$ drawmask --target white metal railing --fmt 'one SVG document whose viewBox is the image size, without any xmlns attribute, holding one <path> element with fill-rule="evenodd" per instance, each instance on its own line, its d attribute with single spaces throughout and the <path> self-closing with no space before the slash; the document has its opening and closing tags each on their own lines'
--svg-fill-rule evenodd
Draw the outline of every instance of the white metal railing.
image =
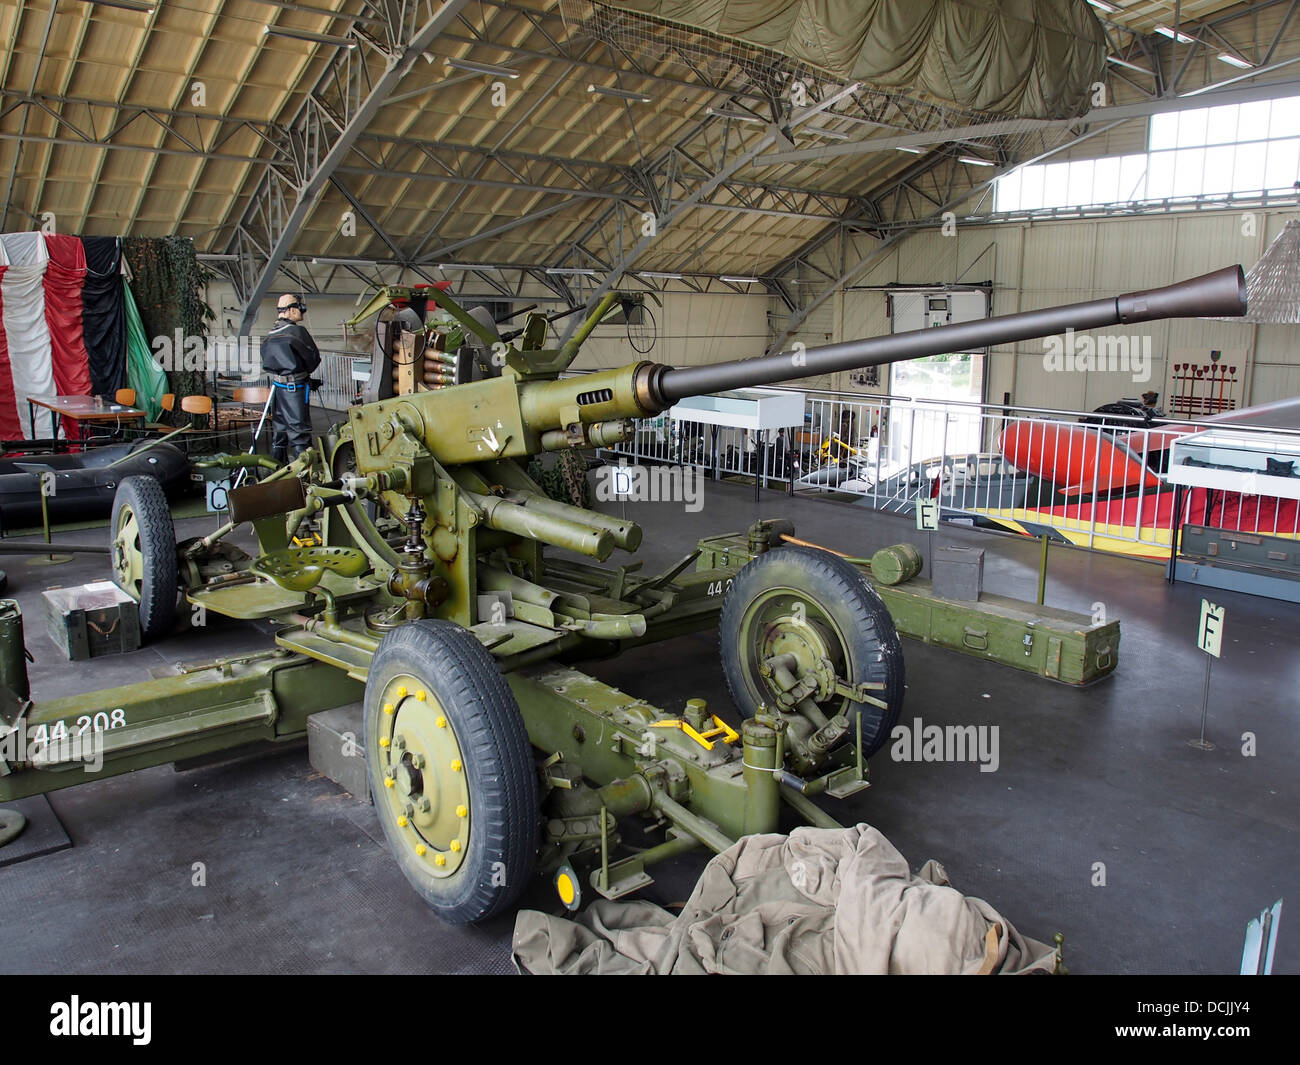
<svg viewBox="0 0 1300 1065">
<path fill-rule="evenodd" d="M 1169 555 L 1176 489 L 1163 478 L 1174 433 L 1138 418 L 1084 412 L 814 391 L 806 393 L 804 425 L 766 433 L 761 456 L 757 434 L 663 414 L 637 422 L 634 438 L 607 451 L 632 460 L 694 465 L 726 475 L 753 476 L 757 466 L 765 483 L 783 482 L 796 493 L 841 493 L 876 509 L 910 513 L 918 497 L 938 497 L 945 520 L 1035 535 L 1046 532 L 1080 546 L 1162 560 Z M 1296 502 L 1240 493 L 1190 489 L 1185 493 L 1182 517 L 1186 522 L 1267 535 L 1300 538 Z M 1233 430 L 1278 432 L 1300 442 L 1300 430 L 1234 425 Z M 1224 425 L 1188 420 L 1178 426 Z"/>
<path fill-rule="evenodd" d="M 311 403 L 325 409 L 340 411 L 348 409 L 357 394 L 357 382 L 352 379 L 353 363 L 358 360 L 368 360 L 370 355 L 325 349 L 321 349 L 321 363 L 315 375 L 322 383 L 322 387 L 312 392 Z M 224 375 L 217 378 L 216 385 L 219 396 L 230 396 L 239 385 L 266 385 L 267 375 L 260 368 L 241 377 Z"/>
<path fill-rule="evenodd" d="M 320 367 L 316 375 L 322 382 L 322 387 L 313 395 L 313 401 L 323 408 L 333 410 L 346 410 L 357 394 L 357 384 L 352 377 L 352 365 L 357 359 L 368 360 L 370 355 L 330 350 L 322 350 Z"/>
</svg>

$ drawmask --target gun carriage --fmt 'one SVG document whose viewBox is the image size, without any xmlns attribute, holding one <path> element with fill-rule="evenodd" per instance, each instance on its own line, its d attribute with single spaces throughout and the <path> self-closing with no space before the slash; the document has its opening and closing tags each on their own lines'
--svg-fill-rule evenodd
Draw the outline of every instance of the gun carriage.
<svg viewBox="0 0 1300 1065">
<path fill-rule="evenodd" d="M 154 479 L 130 477 L 119 486 L 110 529 L 114 580 L 136 599 L 146 638 L 171 632 L 179 604 L 238 619 L 284 619 L 271 649 L 181 668 L 178 675 L 71 699 L 30 702 L 22 658 L 7 653 L 0 733 L 38 735 L 32 749 L 0 758 L 0 802 L 88 780 L 60 740 L 102 711 L 103 774 L 120 773 L 258 742 L 299 740 L 312 712 L 361 700 L 364 704 L 364 755 L 381 824 L 404 875 L 443 919 L 479 921 L 513 905 L 535 869 L 551 877 L 566 905 L 576 907 L 587 889 L 615 898 L 648 884 L 654 863 L 696 847 L 720 852 L 744 834 L 775 831 L 783 803 L 817 826 L 837 824 L 812 798 L 843 798 L 868 786 L 866 760 L 885 742 L 902 706 L 905 666 L 897 632 L 880 598 L 852 565 L 828 552 L 783 543 L 789 522 L 759 521 L 746 534 L 748 565 L 701 564 L 698 548 L 656 575 L 611 557 L 636 552 L 643 534 L 634 522 L 549 499 L 525 471 L 533 455 L 613 445 L 631 436 L 634 423 L 687 397 L 1091 328 L 1174 317 L 1243 315 L 1246 289 L 1238 267 L 1165 288 L 962 324 L 732 362 L 676 368 L 648 362 L 564 377 L 580 346 L 621 297 L 608 294 L 564 345 L 546 349 L 546 319 L 534 313 L 507 339 L 484 314 L 466 311 L 444 292 L 387 292 L 367 313 L 387 308 L 376 368 L 362 402 L 298 459 L 229 493 L 230 521 L 213 533 L 177 543 L 166 500 Z M 716 625 L 739 728 L 696 698 L 677 711 L 659 708 L 586 675 L 573 663 Z M 458 324 L 465 343 L 416 366 L 415 354 L 430 301 Z M 666 825 L 663 842 L 621 857 L 621 821 L 639 814 Z M 247 523 L 256 534 L 257 554 L 241 551 L 228 534 Z M 294 543 L 306 522 L 319 526 L 320 545 Z M 256 455 L 211 459 L 228 467 L 263 463 Z M 412 372 L 393 373 L 392 353 L 404 351 Z"/>
</svg>

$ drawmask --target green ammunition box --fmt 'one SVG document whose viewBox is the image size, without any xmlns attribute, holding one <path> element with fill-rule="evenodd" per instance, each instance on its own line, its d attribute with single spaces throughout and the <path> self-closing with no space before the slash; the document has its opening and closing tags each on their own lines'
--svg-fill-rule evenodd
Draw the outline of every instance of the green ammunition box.
<svg viewBox="0 0 1300 1065">
<path fill-rule="evenodd" d="M 136 602 L 110 582 L 96 582 L 82 586 L 50 589 L 43 593 L 48 635 L 72 662 L 136 650 L 142 645 Z"/>
<path fill-rule="evenodd" d="M 871 566 L 859 563 L 856 567 L 869 579 L 886 605 L 900 635 L 1074 685 L 1086 685 L 1105 676 L 1117 667 L 1120 633 L 1118 620 L 1095 624 L 1088 615 L 986 593 L 977 601 L 957 601 L 935 597 L 929 580 L 914 578 L 892 586 L 872 579 Z M 745 534 L 729 534 L 699 540 L 698 568 L 740 568 L 753 558 Z"/>
<path fill-rule="evenodd" d="M 1181 557 L 1224 569 L 1300 581 L 1300 542 L 1293 538 L 1186 524 L 1181 529 L 1179 551 Z"/>
</svg>

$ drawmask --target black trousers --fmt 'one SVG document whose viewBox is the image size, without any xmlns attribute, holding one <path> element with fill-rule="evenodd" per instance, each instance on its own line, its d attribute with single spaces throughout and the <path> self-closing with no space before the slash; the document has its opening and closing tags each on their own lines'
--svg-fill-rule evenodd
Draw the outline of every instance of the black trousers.
<svg viewBox="0 0 1300 1065">
<path fill-rule="evenodd" d="M 308 401 L 309 385 L 306 381 L 293 385 L 273 384 L 274 400 L 272 415 L 272 457 L 281 462 L 290 461 L 311 446 L 311 426 Z"/>
</svg>

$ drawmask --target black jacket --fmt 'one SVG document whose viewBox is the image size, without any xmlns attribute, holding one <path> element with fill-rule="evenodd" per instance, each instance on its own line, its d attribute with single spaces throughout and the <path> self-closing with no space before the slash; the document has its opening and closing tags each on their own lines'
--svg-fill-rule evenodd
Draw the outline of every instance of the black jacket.
<svg viewBox="0 0 1300 1065">
<path fill-rule="evenodd" d="M 260 348 L 263 368 L 266 373 L 281 375 L 296 375 L 313 373 L 320 366 L 321 356 L 311 334 L 301 325 L 281 319 L 274 328 L 268 332 L 261 342 Z"/>
</svg>

